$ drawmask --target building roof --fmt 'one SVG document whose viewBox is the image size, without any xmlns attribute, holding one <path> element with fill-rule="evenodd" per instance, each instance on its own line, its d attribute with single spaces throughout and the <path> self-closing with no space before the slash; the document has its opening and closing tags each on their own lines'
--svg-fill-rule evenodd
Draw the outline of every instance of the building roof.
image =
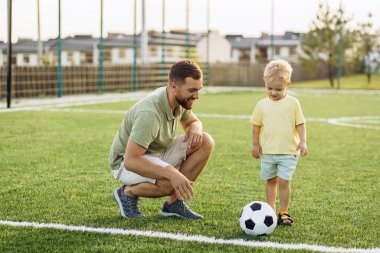
<svg viewBox="0 0 380 253">
<path fill-rule="evenodd" d="M 19 39 L 18 42 L 12 44 L 12 51 L 15 52 L 32 53 L 32 52 L 36 53 L 37 51 L 37 42 L 32 40 L 33 39 Z M 7 44 L 5 45 L 3 49 L 3 53 L 6 54 L 8 50 Z"/>
<path fill-rule="evenodd" d="M 274 38 L 273 43 L 276 46 L 297 46 L 302 42 L 299 40 L 289 40 Z M 260 39 L 256 41 L 255 45 L 258 46 L 270 46 L 272 42 L 271 39 Z"/>
<path fill-rule="evenodd" d="M 241 35 L 225 35 L 226 39 L 230 42 L 232 50 L 233 49 L 250 49 L 257 39 L 255 38 L 245 38 Z"/>
<path fill-rule="evenodd" d="M 202 38 L 203 34 L 192 33 L 188 35 L 186 33 L 178 31 L 172 31 L 165 33 L 154 31 L 147 32 L 148 45 L 161 45 L 165 42 L 165 45 L 180 46 L 186 46 L 188 43 L 190 47 L 194 47 L 198 41 Z M 103 47 L 114 47 L 133 48 L 133 35 L 119 34 L 113 34 L 104 39 Z M 141 33 L 136 36 L 136 44 L 140 46 L 141 40 Z M 99 44 L 99 40 L 96 43 L 97 47 Z"/>
<path fill-rule="evenodd" d="M 77 35 L 73 37 L 68 37 L 61 40 L 62 44 L 62 50 L 69 51 L 79 50 L 80 51 L 92 51 L 93 49 L 94 44 L 100 39 L 96 38 L 91 37 L 93 36 L 88 35 Z M 49 39 L 47 42 L 46 46 L 44 45 L 45 50 L 57 50 L 58 44 L 58 40 L 56 39 Z"/>
<path fill-rule="evenodd" d="M 191 47 L 194 47 L 198 41 L 207 34 L 193 33 L 188 34 L 183 31 L 172 31 L 164 33 L 160 32 L 152 31 L 147 33 L 148 44 L 151 45 L 163 45 L 161 44 L 176 46 L 186 46 L 187 44 Z M 99 38 L 95 38 L 90 35 L 76 35 L 73 37 L 69 37 L 61 39 L 62 45 L 62 50 L 67 51 L 72 51 L 76 50 L 84 52 L 92 52 L 94 48 L 99 46 Z M 116 33 L 110 33 L 107 37 L 103 39 L 103 46 L 109 48 L 113 47 L 132 48 L 133 46 L 133 35 L 120 34 Z M 30 39 L 22 39 L 12 45 L 12 51 L 16 53 L 37 53 L 37 41 Z M 56 51 L 58 46 L 58 41 L 56 38 L 43 41 L 43 47 L 44 51 Z M 139 45 L 141 38 L 141 34 L 136 35 L 136 44 Z M 0 48 L 6 53 L 6 46 Z"/>
<path fill-rule="evenodd" d="M 302 34 L 300 33 L 291 32 L 287 31 L 282 35 L 277 35 L 273 36 L 273 44 L 276 46 L 297 46 L 301 43 L 302 39 Z M 271 36 L 266 34 L 262 36 L 255 42 L 256 46 L 270 46 L 272 41 L 271 40 Z"/>
<path fill-rule="evenodd" d="M 98 39 L 92 38 L 76 38 L 69 37 L 62 40 L 62 50 L 69 50 L 92 51 L 94 42 L 94 41 Z M 30 39 L 22 39 L 12 45 L 12 51 L 15 53 L 38 53 L 38 42 L 34 40 Z M 42 46 L 45 51 L 50 50 L 57 50 L 58 39 L 50 39 L 47 41 L 43 41 Z M 7 48 L 3 49 L 4 54 L 7 52 Z"/>
<path fill-rule="evenodd" d="M 270 46 L 272 42 L 271 40 L 271 36 L 267 34 L 263 34 L 260 38 L 246 38 L 242 35 L 225 35 L 226 39 L 230 42 L 232 49 L 249 49 L 255 46 Z M 277 35 L 273 36 L 273 42 L 275 46 L 298 46 L 301 42 L 302 38 L 302 34 L 298 33 L 290 32 L 286 32 L 282 35 Z"/>
<path fill-rule="evenodd" d="M 171 31 L 164 34 L 165 33 L 152 31 L 148 33 L 148 37 L 149 45 L 161 45 L 165 42 L 165 45 L 170 45 L 185 46 L 188 44 L 193 47 L 205 36 L 208 34 L 196 33 L 191 33 L 187 34 L 186 32 L 182 31 Z"/>
<path fill-rule="evenodd" d="M 105 38 L 103 42 L 103 46 L 106 47 L 115 47 L 132 48 L 133 46 L 133 35 L 128 35 L 124 37 L 117 37 Z M 139 36 L 136 36 L 136 45 L 139 45 L 140 41 L 140 40 Z M 99 39 L 96 44 L 99 45 Z"/>
</svg>

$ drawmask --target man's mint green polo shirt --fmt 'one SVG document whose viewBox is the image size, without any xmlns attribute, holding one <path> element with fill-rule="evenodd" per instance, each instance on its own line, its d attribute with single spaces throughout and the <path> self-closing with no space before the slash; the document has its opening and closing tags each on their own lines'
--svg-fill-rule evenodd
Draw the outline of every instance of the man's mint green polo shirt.
<svg viewBox="0 0 380 253">
<path fill-rule="evenodd" d="M 160 153 L 166 150 L 175 137 L 175 135 L 179 122 L 187 119 L 192 115 L 192 111 L 184 108 L 180 106 L 176 108 L 174 115 L 170 107 L 167 93 L 166 86 L 157 89 L 149 95 L 138 102 L 127 112 L 113 141 L 110 152 L 109 161 L 110 168 L 114 170 L 118 169 L 125 153 L 126 146 L 129 139 L 135 143 L 147 149 L 146 154 L 153 154 Z"/>
</svg>

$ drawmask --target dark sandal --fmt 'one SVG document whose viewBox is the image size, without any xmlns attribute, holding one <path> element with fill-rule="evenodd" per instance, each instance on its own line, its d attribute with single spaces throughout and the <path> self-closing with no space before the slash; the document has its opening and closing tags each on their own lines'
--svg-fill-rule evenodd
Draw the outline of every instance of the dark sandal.
<svg viewBox="0 0 380 253">
<path fill-rule="evenodd" d="M 291 225 L 293 224 L 293 220 L 291 216 L 288 212 L 280 212 L 278 215 L 278 225 L 292 226 Z"/>
</svg>

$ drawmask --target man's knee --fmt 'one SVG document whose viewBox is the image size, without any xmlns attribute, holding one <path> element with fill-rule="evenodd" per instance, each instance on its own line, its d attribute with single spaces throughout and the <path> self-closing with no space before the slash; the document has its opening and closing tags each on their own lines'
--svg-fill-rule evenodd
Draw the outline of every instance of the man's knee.
<svg viewBox="0 0 380 253">
<path fill-rule="evenodd" d="M 209 151 L 209 153 L 213 153 L 212 152 L 214 148 L 215 144 L 214 140 L 211 135 L 205 132 L 203 132 L 202 145 L 205 151 Z"/>
<path fill-rule="evenodd" d="M 200 146 L 196 148 L 191 148 L 187 150 L 187 156 L 189 156 L 196 152 L 200 152 L 208 157 L 210 156 L 214 148 L 215 144 L 215 143 L 212 137 L 208 133 L 204 132 L 203 133 L 202 138 L 202 142 Z"/>
</svg>

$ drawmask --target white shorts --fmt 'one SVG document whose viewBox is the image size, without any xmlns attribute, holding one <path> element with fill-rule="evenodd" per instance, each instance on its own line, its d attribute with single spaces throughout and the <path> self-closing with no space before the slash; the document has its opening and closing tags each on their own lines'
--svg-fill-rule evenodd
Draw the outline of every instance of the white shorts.
<svg viewBox="0 0 380 253">
<path fill-rule="evenodd" d="M 145 158 L 158 165 L 165 167 L 170 165 L 179 168 L 186 159 L 187 146 L 187 142 L 184 143 L 183 140 L 185 136 L 181 135 L 176 137 L 172 142 L 168 148 L 168 149 L 161 153 L 155 154 L 148 154 L 144 155 Z M 142 176 L 130 171 L 124 167 L 124 161 L 123 159 L 118 170 L 112 170 L 112 173 L 115 179 L 122 183 L 124 185 L 133 185 L 145 182 L 148 182 L 154 184 L 156 183 L 156 179 L 146 177 Z"/>
</svg>

